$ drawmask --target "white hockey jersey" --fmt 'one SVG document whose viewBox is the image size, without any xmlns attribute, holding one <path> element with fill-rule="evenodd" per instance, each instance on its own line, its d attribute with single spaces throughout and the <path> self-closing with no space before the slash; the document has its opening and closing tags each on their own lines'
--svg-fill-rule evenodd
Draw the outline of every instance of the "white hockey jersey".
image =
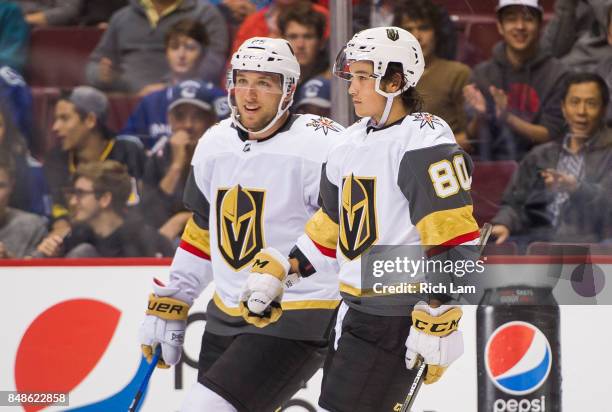
<svg viewBox="0 0 612 412">
<path fill-rule="evenodd" d="M 392 310 L 385 306 L 389 301 L 385 295 L 371 296 L 369 288 L 362 288 L 363 276 L 373 276 L 362 272 L 362 255 L 374 245 L 422 245 L 418 249 L 430 250 L 437 246 L 451 246 L 477 243 L 479 233 L 477 224 L 472 214 L 472 202 L 470 194 L 472 164 L 470 158 L 456 143 L 453 133 L 445 121 L 428 113 L 414 113 L 395 123 L 379 129 L 368 127 L 368 119 L 364 118 L 345 130 L 341 143 L 330 152 L 321 181 L 322 207 L 307 224 L 306 233 L 298 239 L 297 246 L 316 271 L 339 264 L 340 288 L 343 299 L 365 311 L 381 315 L 406 314 L 405 307 Z"/>
<path fill-rule="evenodd" d="M 217 334 L 259 333 L 295 339 L 314 340 L 323 338 L 339 299 L 337 274 L 322 271 L 315 276 L 312 282 L 299 282 L 283 294 L 283 315 L 279 321 L 265 328 L 260 329 L 246 323 L 239 314 L 239 295 L 246 281 L 252 259 L 261 248 L 272 246 L 287 255 L 309 219 L 318 208 L 319 186 L 322 165 L 330 148 L 343 128 L 329 119 L 311 115 L 291 116 L 286 124 L 272 137 L 259 141 L 247 139 L 247 135 L 233 126 L 229 118 L 210 128 L 199 141 L 192 160 L 192 172 L 188 180 L 184 198 L 187 207 L 194 212 L 194 218 L 189 221 L 172 264 L 170 286 L 180 288 L 183 300 L 192 301 L 212 279 L 215 284 L 215 294 L 207 309 L 207 330 Z"/>
</svg>

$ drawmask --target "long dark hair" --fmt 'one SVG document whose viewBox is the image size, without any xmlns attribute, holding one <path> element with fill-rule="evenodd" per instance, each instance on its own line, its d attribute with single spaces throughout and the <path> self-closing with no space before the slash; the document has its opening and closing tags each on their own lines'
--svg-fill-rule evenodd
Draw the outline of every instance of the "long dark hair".
<svg viewBox="0 0 612 412">
<path fill-rule="evenodd" d="M 422 111 L 423 101 L 420 95 L 414 87 L 410 87 L 400 95 L 404 106 L 410 114 Z M 389 64 L 381 82 L 390 82 L 396 76 L 401 76 L 400 88 L 403 88 L 406 83 L 406 79 L 403 72 L 403 68 L 400 63 L 392 62 Z"/>
</svg>

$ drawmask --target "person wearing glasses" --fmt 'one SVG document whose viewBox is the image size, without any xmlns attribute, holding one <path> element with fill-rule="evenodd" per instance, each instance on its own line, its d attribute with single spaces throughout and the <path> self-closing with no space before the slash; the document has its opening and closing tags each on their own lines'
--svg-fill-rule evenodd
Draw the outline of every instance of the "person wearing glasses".
<svg viewBox="0 0 612 412">
<path fill-rule="evenodd" d="M 127 202 L 131 192 L 131 178 L 125 166 L 116 161 L 109 160 L 102 162 L 95 162 L 83 164 L 78 167 L 73 178 L 73 185 L 63 190 L 69 207 L 72 229 L 66 236 L 52 234 L 46 237 L 37 247 L 37 257 L 151 257 L 168 256 L 172 254 L 173 249 L 169 241 L 150 226 L 144 225 L 141 220 L 132 216 L 127 217 Z"/>
</svg>

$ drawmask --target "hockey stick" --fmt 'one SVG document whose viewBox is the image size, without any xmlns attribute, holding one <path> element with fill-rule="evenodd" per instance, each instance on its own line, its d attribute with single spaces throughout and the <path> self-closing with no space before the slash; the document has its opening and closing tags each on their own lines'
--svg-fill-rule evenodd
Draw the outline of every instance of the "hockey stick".
<svg viewBox="0 0 612 412">
<path fill-rule="evenodd" d="M 409 412 L 415 400 L 421 386 L 427 373 L 427 365 L 421 355 L 418 355 L 416 364 L 418 369 L 405 400 L 399 412 Z M 478 245 L 478 250 L 479 254 L 481 256 L 491 234 L 492 226 L 490 223 L 485 223 L 480 230 L 480 237 Z"/>
<path fill-rule="evenodd" d="M 415 399 L 427 373 L 427 365 L 421 355 L 419 354 L 416 362 L 418 369 L 405 400 L 399 412 L 409 412 L 413 404 Z"/>
<path fill-rule="evenodd" d="M 159 358 L 161 354 L 161 345 L 158 344 L 155 349 L 154 356 L 153 354 L 152 360 L 147 370 L 144 378 L 127 412 L 135 412 L 137 409 L 148 385 L 151 376 L 157 365 Z"/>
</svg>

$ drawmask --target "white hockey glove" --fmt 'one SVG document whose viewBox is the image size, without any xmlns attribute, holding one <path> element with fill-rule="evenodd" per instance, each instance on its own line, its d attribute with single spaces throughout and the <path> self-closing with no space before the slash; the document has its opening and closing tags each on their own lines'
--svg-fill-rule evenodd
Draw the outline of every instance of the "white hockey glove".
<svg viewBox="0 0 612 412">
<path fill-rule="evenodd" d="M 167 368 L 176 364 L 180 360 L 189 308 L 188 304 L 180 300 L 170 297 L 178 292 L 178 288 L 165 287 L 161 282 L 155 279 L 153 284 L 154 294 L 150 295 L 145 318 L 140 328 L 139 335 L 143 355 L 151 362 L 155 347 L 161 343 L 162 354 L 156 367 Z"/>
<path fill-rule="evenodd" d="M 462 355 L 464 350 L 462 332 L 458 330 L 459 322 L 462 316 L 462 309 L 456 305 L 444 305 L 434 308 L 422 301 L 414 307 L 412 314 L 412 325 L 406 343 L 407 349 L 405 359 L 407 368 L 412 370 L 416 365 L 420 354 L 428 366 L 424 384 L 430 384 L 438 381 L 448 366 Z"/>
<path fill-rule="evenodd" d="M 281 302 L 284 290 L 284 285 L 290 266 L 287 258 L 274 248 L 265 248 L 256 254 L 251 268 L 251 272 L 243 289 L 240 296 L 240 303 L 241 313 L 245 321 L 257 327 L 264 327 L 271 323 L 276 322 L 282 314 Z"/>
</svg>

